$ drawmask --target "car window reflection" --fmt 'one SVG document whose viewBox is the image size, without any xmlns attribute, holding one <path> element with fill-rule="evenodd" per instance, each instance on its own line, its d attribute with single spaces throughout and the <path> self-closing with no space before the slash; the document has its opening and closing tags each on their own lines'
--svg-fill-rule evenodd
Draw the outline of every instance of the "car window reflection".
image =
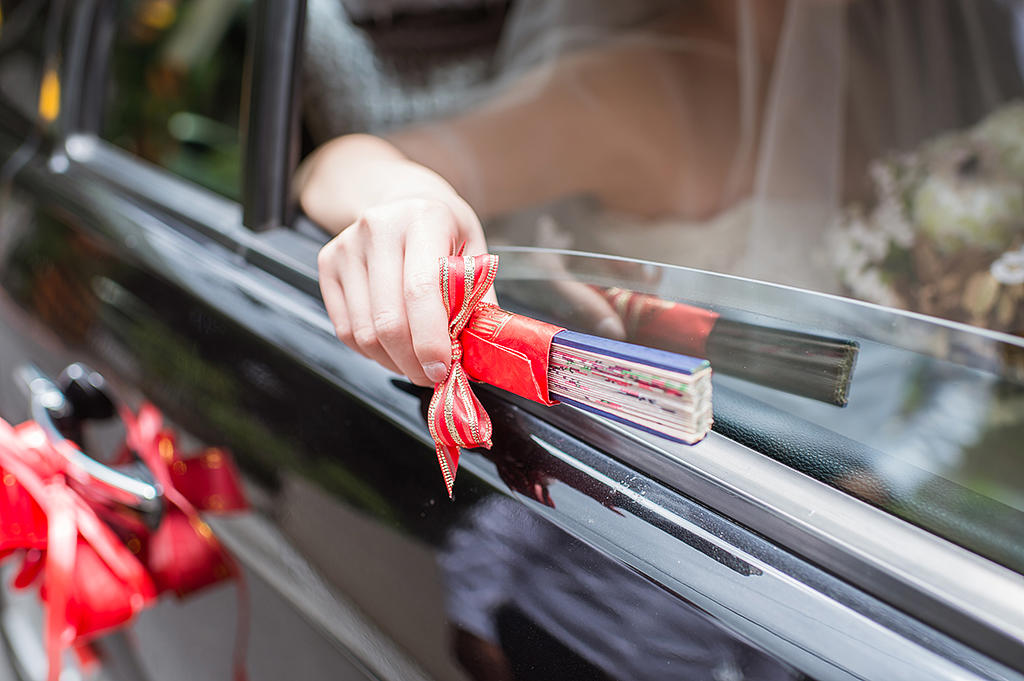
<svg viewBox="0 0 1024 681">
<path fill-rule="evenodd" d="M 108 70 L 108 92 L 102 136 L 132 153 L 228 197 L 238 199 L 241 191 L 241 155 L 239 123 L 248 3 L 241 0 L 126 0 L 117 3 L 117 22 Z"/>
</svg>

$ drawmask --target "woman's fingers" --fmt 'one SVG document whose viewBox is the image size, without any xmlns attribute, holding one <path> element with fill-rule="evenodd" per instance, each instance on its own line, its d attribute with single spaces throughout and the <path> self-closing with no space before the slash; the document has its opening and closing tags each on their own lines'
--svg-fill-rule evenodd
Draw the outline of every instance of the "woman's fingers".
<svg viewBox="0 0 1024 681">
<path fill-rule="evenodd" d="M 338 267 L 338 273 L 344 298 L 352 340 L 351 347 L 396 373 L 402 373 L 379 342 L 373 320 L 369 294 L 366 264 L 358 255 L 347 250 L 343 250 Z"/>
<path fill-rule="evenodd" d="M 443 202 L 420 199 L 409 199 L 373 208 L 321 250 L 319 261 L 321 284 L 325 305 L 341 340 L 366 356 L 422 385 L 430 385 L 445 379 L 451 362 L 451 342 L 447 332 L 448 322 L 439 287 L 439 260 L 451 254 L 454 246 L 465 239 L 467 254 L 485 253 L 486 245 L 475 215 L 461 215 L 462 203 L 454 210 Z M 493 291 L 486 299 L 495 301 Z"/>
<path fill-rule="evenodd" d="M 349 320 L 343 292 L 335 273 L 326 263 L 320 262 L 319 284 L 323 301 L 329 317 L 332 321 L 336 336 L 346 345 L 358 351 L 355 345 L 351 330 L 351 324 Z"/>
<path fill-rule="evenodd" d="M 410 317 L 408 302 L 405 298 L 403 251 L 403 246 L 400 236 L 388 230 L 383 230 L 372 238 L 372 245 L 368 256 L 367 269 L 370 273 L 369 282 L 369 297 L 371 309 L 371 317 L 377 340 L 401 372 L 417 385 L 431 385 L 436 382 L 429 379 L 414 350 L 414 342 L 410 330 Z"/>
<path fill-rule="evenodd" d="M 386 353 L 369 353 L 356 342 L 354 333 L 355 323 L 350 313 L 340 275 L 343 268 L 344 250 L 341 244 L 332 241 L 322 249 L 318 257 L 319 283 L 325 307 L 334 327 L 336 335 L 345 345 L 365 356 L 379 361 L 382 356 L 386 359 Z M 398 371 L 396 367 L 388 360 L 384 365 L 393 370 Z"/>
<path fill-rule="evenodd" d="M 453 228 L 443 230 L 424 225 L 408 232 L 406 240 L 406 255 L 404 273 L 404 296 L 413 351 L 419 362 L 426 377 L 433 383 L 443 380 L 447 374 L 451 359 L 451 342 L 448 333 L 448 318 L 441 297 L 439 285 L 439 259 L 451 254 Z"/>
</svg>

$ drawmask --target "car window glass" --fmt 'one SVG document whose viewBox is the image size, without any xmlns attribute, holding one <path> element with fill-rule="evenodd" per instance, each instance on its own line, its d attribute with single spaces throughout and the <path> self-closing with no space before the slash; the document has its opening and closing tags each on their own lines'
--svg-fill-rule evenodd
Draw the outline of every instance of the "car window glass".
<svg viewBox="0 0 1024 681">
<path fill-rule="evenodd" d="M 118 3 L 116 28 L 108 68 L 108 89 L 102 137 L 141 157 L 235 200 L 240 196 L 240 157 L 239 122 L 248 2 L 241 0 L 128 0 Z"/>
<path fill-rule="evenodd" d="M 1024 312 L 1016 286 L 1024 279 L 1024 47 L 1024 4 L 1017 0 L 935 1 L 830 0 L 579 2 L 572 0 L 421 2 L 402 0 L 379 6 L 354 0 L 309 0 L 305 64 L 305 122 L 310 144 L 355 131 L 385 135 L 406 154 L 443 175 L 486 221 L 490 243 L 562 247 L 706 269 L 839 294 L 1002 331 L 1024 332 Z"/>
<path fill-rule="evenodd" d="M 598 291 L 622 318 L 629 341 L 709 357 L 715 374 L 715 429 L 803 472 L 1023 572 L 1024 482 L 1017 464 L 1024 435 L 1024 79 L 1024 3 L 1014 0 L 906 0 L 741 0 L 635 3 L 551 1 L 425 3 L 397 0 L 378 10 L 355 0 L 308 0 L 303 121 L 306 152 L 337 135 L 378 134 L 449 181 L 483 219 L 491 248 L 503 252 L 497 292 L 504 306 L 586 332 L 600 332 L 580 302 Z M 718 315 L 710 334 L 694 334 L 686 305 Z M 563 255 L 563 248 L 602 256 Z"/>
<path fill-rule="evenodd" d="M 709 357 L 714 371 L 714 429 L 831 486 L 1024 573 L 1024 471 L 1019 464 L 1024 432 L 1024 340 L 1010 335 L 982 334 L 968 327 L 815 293 L 688 269 L 626 260 L 519 248 L 501 248 L 502 271 L 495 286 L 504 308 L 578 329 L 586 323 L 564 292 L 582 282 L 612 299 L 625 317 L 628 341 Z M 716 318 L 709 334 L 697 334 L 688 323 L 694 312 L 712 311 Z M 687 450 L 654 438 L 652 442 L 685 459 Z"/>
</svg>

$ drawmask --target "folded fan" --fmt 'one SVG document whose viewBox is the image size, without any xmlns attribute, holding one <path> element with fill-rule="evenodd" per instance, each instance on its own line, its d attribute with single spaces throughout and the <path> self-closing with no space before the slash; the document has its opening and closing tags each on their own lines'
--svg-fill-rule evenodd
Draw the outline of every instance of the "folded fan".
<svg viewBox="0 0 1024 681">
<path fill-rule="evenodd" d="M 550 395 L 560 401 L 640 428 L 654 434 L 685 443 L 693 443 L 703 438 L 711 427 L 711 369 L 708 361 L 668 352 L 563 330 L 552 339 L 548 378 Z"/>
<path fill-rule="evenodd" d="M 711 367 L 707 360 L 571 331 L 483 303 L 475 311 L 460 336 L 466 373 L 470 378 L 491 384 L 540 403 L 551 405 L 562 402 L 630 424 L 657 435 L 692 444 L 703 438 L 711 427 Z"/>
<path fill-rule="evenodd" d="M 711 426 L 710 365 L 704 360 L 567 331 L 563 328 L 506 311 L 482 300 L 495 280 L 498 257 L 486 254 L 475 256 L 458 255 L 440 259 L 440 292 L 449 320 L 448 330 L 452 345 L 452 363 L 445 379 L 436 384 L 427 411 L 427 421 L 446 488 L 451 497 L 461 448 L 491 447 L 492 422 L 471 388 L 468 379 L 485 382 L 542 404 L 553 405 L 560 400 L 678 441 L 693 443 L 705 436 Z"/>
</svg>

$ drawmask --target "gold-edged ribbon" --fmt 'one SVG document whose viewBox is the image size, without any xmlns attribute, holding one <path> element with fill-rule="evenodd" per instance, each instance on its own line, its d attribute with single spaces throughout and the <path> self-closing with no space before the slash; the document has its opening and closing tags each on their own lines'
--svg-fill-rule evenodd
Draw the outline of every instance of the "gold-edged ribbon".
<svg viewBox="0 0 1024 681">
<path fill-rule="evenodd" d="M 440 289 L 449 320 L 448 330 L 451 342 L 452 358 L 448 374 L 444 380 L 436 384 L 427 415 L 429 429 L 434 440 L 436 453 L 448 494 L 451 499 L 459 455 L 459 448 L 491 447 L 492 425 L 488 415 L 470 387 L 468 377 L 462 365 L 462 347 L 459 336 L 494 281 L 498 264 L 498 256 L 484 254 L 473 256 L 456 255 L 440 259 Z"/>
</svg>

